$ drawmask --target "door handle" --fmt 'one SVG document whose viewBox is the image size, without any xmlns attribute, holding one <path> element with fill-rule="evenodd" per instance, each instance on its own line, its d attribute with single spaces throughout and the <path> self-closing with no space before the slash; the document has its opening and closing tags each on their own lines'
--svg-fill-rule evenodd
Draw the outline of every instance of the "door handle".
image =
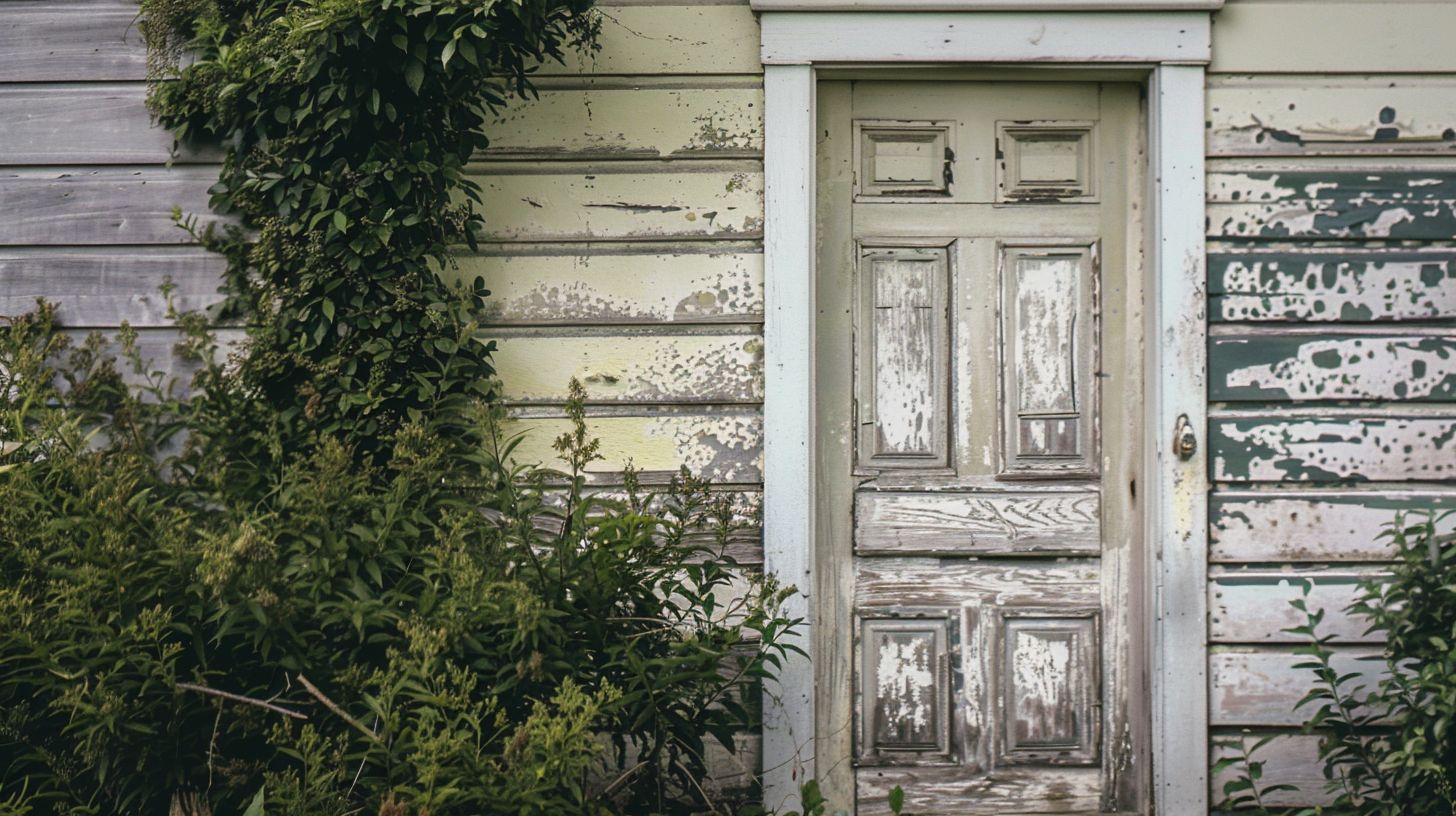
<svg viewBox="0 0 1456 816">
<path fill-rule="evenodd" d="M 1190 460 L 1197 451 L 1197 439 L 1191 422 L 1186 414 L 1181 414 L 1178 418 L 1174 432 L 1174 448 L 1179 458 L 1184 461 Z"/>
</svg>

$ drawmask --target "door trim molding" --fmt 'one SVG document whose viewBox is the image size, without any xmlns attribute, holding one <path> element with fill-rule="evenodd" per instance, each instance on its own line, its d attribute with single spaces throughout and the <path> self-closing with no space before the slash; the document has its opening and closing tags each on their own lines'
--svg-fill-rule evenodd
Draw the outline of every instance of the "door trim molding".
<svg viewBox="0 0 1456 816">
<path fill-rule="evenodd" d="M 980 63 L 1014 67 L 1032 64 L 1100 67 L 1113 63 L 1138 67 L 1149 89 L 1147 195 L 1151 223 L 1145 249 L 1150 287 L 1145 359 L 1151 431 L 1143 470 L 1151 597 L 1151 693 L 1154 799 L 1163 814 L 1203 813 L 1208 809 L 1206 650 L 1207 465 L 1203 444 L 1186 460 L 1174 451 L 1179 416 L 1201 437 L 1206 426 L 1206 309 L 1204 213 L 1204 69 L 1211 52 L 1209 14 L 1196 12 L 949 12 L 945 13 L 766 11 L 762 16 L 762 60 L 765 65 L 765 250 L 764 559 L 766 572 L 803 591 L 786 604 L 786 615 L 805 619 L 796 642 L 812 653 L 816 491 L 815 414 L 816 75 L 820 69 L 851 64 L 858 67 Z M 791 656 L 764 692 L 764 805 L 796 808 L 798 784 L 815 776 L 815 670 L 809 657 Z"/>
</svg>

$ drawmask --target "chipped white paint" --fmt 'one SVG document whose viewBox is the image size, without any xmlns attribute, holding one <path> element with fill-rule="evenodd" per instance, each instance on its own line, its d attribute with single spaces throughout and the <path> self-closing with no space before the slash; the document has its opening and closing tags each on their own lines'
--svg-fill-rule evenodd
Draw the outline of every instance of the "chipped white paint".
<svg viewBox="0 0 1456 816">
<path fill-rule="evenodd" d="M 855 528 L 856 549 L 861 552 L 935 553 L 972 552 L 984 554 L 1020 552 L 1083 554 L 1100 554 L 1100 497 L 1096 492 L 997 493 L 899 492 L 861 492 L 856 495 Z"/>
<path fill-rule="evenodd" d="M 1440 489 L 1373 491 L 1336 491 L 1302 490 L 1297 496 L 1254 491 L 1220 490 L 1212 497 L 1210 560 L 1219 563 L 1264 562 L 1374 562 L 1391 560 L 1394 552 L 1388 539 L 1379 535 L 1401 512 L 1412 522 L 1424 519 L 1427 512 L 1456 506 L 1456 492 Z M 1443 517 L 1439 530 L 1456 533 L 1456 513 Z"/>
<path fill-rule="evenodd" d="M 879 711 L 876 718 L 883 721 L 886 732 L 877 736 L 896 742 L 910 742 L 915 734 L 930 728 L 934 714 L 933 697 L 936 679 L 927 642 L 923 637 L 902 639 L 884 636 L 879 645 L 875 698 Z M 907 723 L 913 731 L 900 734 L 900 728 Z"/>
<path fill-rule="evenodd" d="M 1071 705 L 1069 695 L 1071 660 L 1071 645 L 1068 640 L 1038 636 L 1033 632 L 1024 632 L 1017 635 L 1012 652 L 1012 676 L 1016 693 L 1015 710 L 1018 720 L 1024 717 L 1032 719 L 1024 724 L 1018 721 L 1013 727 L 1022 728 L 1033 734 L 1052 736 L 1056 729 L 1051 717 L 1057 710 Z"/>
<path fill-rule="evenodd" d="M 1214 398 L 1226 397 L 1226 389 L 1246 389 L 1267 399 L 1284 398 L 1292 400 L 1331 399 L 1415 399 L 1435 397 L 1450 398 L 1456 377 L 1456 348 L 1446 336 L 1389 337 L 1376 335 L 1303 340 L 1289 353 L 1283 351 L 1291 337 L 1219 337 L 1214 340 L 1210 353 L 1215 359 L 1226 355 L 1239 361 L 1255 355 L 1268 355 L 1272 343 L 1283 359 L 1255 364 L 1214 365 L 1223 375 L 1213 386 Z"/>
<path fill-rule="evenodd" d="M 1452 255 L 1445 251 L 1342 250 L 1343 255 L 1327 251 L 1281 252 L 1245 259 L 1230 259 L 1221 265 L 1221 272 L 1212 282 L 1218 307 L 1213 319 L 1224 321 L 1259 320 L 1335 321 L 1340 320 L 1391 320 L 1456 317 L 1456 274 L 1452 274 Z"/>
<path fill-rule="evenodd" d="M 948 454 L 946 439 L 947 414 L 946 303 L 947 256 L 945 249 L 867 249 L 861 262 L 862 334 L 857 364 L 863 367 L 855 373 L 861 387 L 859 453 L 861 465 L 881 468 L 943 466 Z"/>
<path fill-rule="evenodd" d="M 1440 480 L 1456 476 L 1456 458 L 1452 454 L 1456 420 L 1442 417 L 1320 418 L 1279 419 L 1266 417 L 1255 420 L 1221 419 L 1211 423 L 1211 446 L 1214 450 L 1214 479 L 1226 481 L 1327 481 L 1341 479 L 1385 481 Z"/>
</svg>

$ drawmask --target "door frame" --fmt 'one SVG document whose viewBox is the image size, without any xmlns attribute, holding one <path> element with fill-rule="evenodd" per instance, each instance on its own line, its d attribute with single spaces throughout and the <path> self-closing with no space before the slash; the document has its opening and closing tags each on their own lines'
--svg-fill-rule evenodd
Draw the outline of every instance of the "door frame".
<svg viewBox="0 0 1456 816">
<path fill-rule="evenodd" d="M 796 638 L 807 654 L 790 657 L 764 691 L 764 804 L 770 808 L 798 807 L 798 784 L 816 776 L 814 632 L 815 510 L 817 505 L 815 401 L 816 90 L 819 73 L 839 68 L 970 66 L 989 68 L 1051 65 L 1067 71 L 1061 78 L 1075 80 L 1078 70 L 1131 69 L 1147 87 L 1147 234 L 1143 249 L 1148 303 L 1144 367 L 1150 431 L 1143 470 L 1150 607 L 1149 637 L 1154 801 L 1163 815 L 1208 812 L 1206 645 L 1207 462 L 1202 439 L 1207 416 L 1204 173 L 1204 73 L 1212 50 L 1209 12 L 765 11 L 761 16 L 765 95 L 765 226 L 764 570 L 801 591 L 786 603 L 785 614 L 803 620 Z M 1180 436 L 1192 440 L 1195 449 L 1180 457 Z M 824 757 L 825 767 L 847 759 Z"/>
</svg>

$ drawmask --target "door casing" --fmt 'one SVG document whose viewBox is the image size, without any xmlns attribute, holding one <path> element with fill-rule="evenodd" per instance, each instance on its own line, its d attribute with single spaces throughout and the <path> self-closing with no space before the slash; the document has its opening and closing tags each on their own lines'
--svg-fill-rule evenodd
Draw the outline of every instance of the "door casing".
<svg viewBox="0 0 1456 816">
<path fill-rule="evenodd" d="M 1208 15 L 1203 13 L 879 12 L 769 12 L 762 16 L 765 74 L 765 355 L 764 542 L 766 571 L 801 590 L 784 611 L 806 621 L 798 636 L 809 656 L 788 661 L 764 692 L 764 802 L 771 808 L 797 806 L 798 786 L 807 779 L 833 775 L 848 756 L 818 756 L 816 678 L 813 656 L 819 645 L 813 616 L 827 570 L 816 569 L 815 350 L 815 89 L 820 76 L 849 78 L 893 70 L 950 76 L 1033 64 L 1071 80 L 1129 78 L 1147 87 L 1147 233 L 1143 249 L 1147 316 L 1144 367 L 1147 391 L 1145 540 L 1149 548 L 1150 670 L 1154 797 L 1158 813 L 1208 812 L 1206 633 L 1207 466 L 1200 441 L 1206 422 L 1206 308 L 1204 248 L 1204 69 L 1210 50 Z M 1186 429 L 1193 431 L 1193 450 L 1188 450 Z"/>
</svg>

